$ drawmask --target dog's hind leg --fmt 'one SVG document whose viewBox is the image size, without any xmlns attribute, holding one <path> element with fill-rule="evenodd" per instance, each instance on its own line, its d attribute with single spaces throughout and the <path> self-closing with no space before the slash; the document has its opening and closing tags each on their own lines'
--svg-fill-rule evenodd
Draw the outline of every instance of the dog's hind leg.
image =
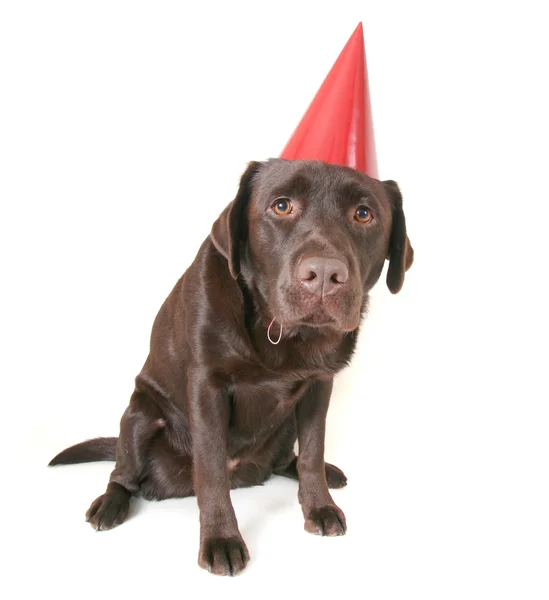
<svg viewBox="0 0 549 600">
<path fill-rule="evenodd" d="M 86 514 L 86 518 L 95 530 L 108 530 L 122 523 L 127 517 L 131 495 L 139 491 L 139 481 L 147 462 L 148 449 L 154 436 L 164 427 L 165 423 L 159 410 L 149 397 L 143 393 L 135 391 L 121 420 L 119 436 L 116 449 L 116 464 L 111 476 L 106 492 L 92 503 Z"/>
</svg>

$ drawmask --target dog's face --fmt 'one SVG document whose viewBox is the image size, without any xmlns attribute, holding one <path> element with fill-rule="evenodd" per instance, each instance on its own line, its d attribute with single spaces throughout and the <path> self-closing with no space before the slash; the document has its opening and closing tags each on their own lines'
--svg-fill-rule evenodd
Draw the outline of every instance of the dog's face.
<svg viewBox="0 0 549 600">
<path fill-rule="evenodd" d="M 243 176 L 237 197 L 225 210 L 212 228 L 211 238 L 217 249 L 227 258 L 233 278 L 241 274 L 260 293 L 272 316 L 287 327 L 302 325 L 334 328 L 341 331 L 352 331 L 358 327 L 365 295 L 379 278 L 386 257 L 390 262 L 387 280 L 390 290 L 395 294 L 402 286 L 405 272 L 413 261 L 413 251 L 407 238 L 401 196 L 396 182 L 379 182 L 356 170 L 315 161 L 292 161 L 273 159 L 265 163 L 251 163 Z"/>
</svg>

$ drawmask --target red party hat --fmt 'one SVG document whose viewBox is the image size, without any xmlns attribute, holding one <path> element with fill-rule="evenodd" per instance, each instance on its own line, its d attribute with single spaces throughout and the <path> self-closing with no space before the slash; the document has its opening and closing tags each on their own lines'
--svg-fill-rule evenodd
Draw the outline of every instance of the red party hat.
<svg viewBox="0 0 549 600">
<path fill-rule="evenodd" d="M 362 23 L 359 23 L 325 79 L 282 153 L 281 158 L 292 159 L 321 160 L 325 162 L 351 167 L 365 172 L 372 177 L 378 178 L 375 144 L 365 53 Z"/>
</svg>

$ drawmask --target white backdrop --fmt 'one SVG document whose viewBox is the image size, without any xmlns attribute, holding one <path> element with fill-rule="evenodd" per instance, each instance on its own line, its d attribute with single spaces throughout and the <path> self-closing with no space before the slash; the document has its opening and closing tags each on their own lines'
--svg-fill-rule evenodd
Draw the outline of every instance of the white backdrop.
<svg viewBox="0 0 549 600">
<path fill-rule="evenodd" d="M 1 313 L 4 544 L 10 578 L 1 580 L 12 598 L 48 593 L 57 598 L 195 596 L 256 597 L 345 595 L 352 598 L 548 598 L 548 505 L 547 270 L 547 38 L 539 2 L 367 2 L 109 2 L 3 2 L 0 6 L 0 173 L 2 278 Z M 380 175 L 400 182 L 416 261 L 397 297 L 378 283 L 353 365 L 337 379 L 328 425 L 327 459 L 345 469 L 350 484 L 333 496 L 346 513 L 350 532 L 344 539 L 320 539 L 304 533 L 296 483 L 276 478 L 263 487 L 233 492 L 234 505 L 253 560 L 244 574 L 233 580 L 215 578 L 197 568 L 198 516 L 195 498 L 157 503 L 135 502 L 135 517 L 113 532 L 95 534 L 84 521 L 84 510 L 105 487 L 112 463 L 46 469 L 49 458 L 68 445 L 96 435 L 114 435 L 147 351 L 150 327 L 161 302 L 192 259 L 218 213 L 232 198 L 246 161 L 278 155 L 336 57 L 360 19 L 364 24 Z"/>
</svg>

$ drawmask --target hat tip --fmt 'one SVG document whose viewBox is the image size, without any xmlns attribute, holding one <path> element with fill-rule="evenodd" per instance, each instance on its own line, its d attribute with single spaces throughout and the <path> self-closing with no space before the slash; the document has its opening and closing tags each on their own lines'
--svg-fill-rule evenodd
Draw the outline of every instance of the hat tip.
<svg viewBox="0 0 549 600">
<path fill-rule="evenodd" d="M 356 27 L 351 37 L 352 38 L 358 37 L 363 39 L 364 35 L 363 28 L 363 24 L 361 20 Z"/>
</svg>

